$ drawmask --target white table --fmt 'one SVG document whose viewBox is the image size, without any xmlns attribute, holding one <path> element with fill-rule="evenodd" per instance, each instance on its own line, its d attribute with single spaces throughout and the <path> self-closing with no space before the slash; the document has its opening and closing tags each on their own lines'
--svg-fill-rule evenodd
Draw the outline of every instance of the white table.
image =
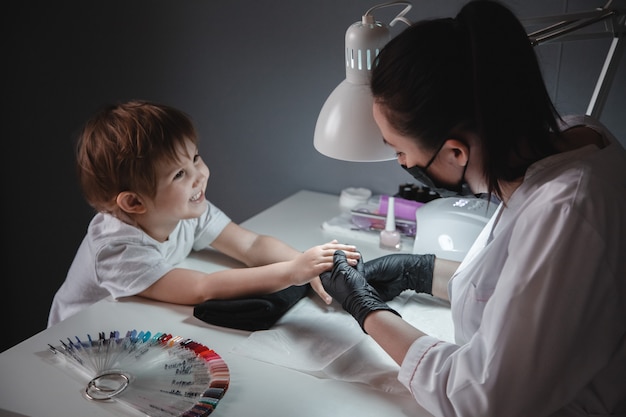
<svg viewBox="0 0 626 417">
<path fill-rule="evenodd" d="M 193 317 L 193 307 L 150 301 L 136 296 L 116 302 L 106 299 L 97 303 L 85 311 L 35 335 L 0 354 L 0 415 L 15 416 L 23 415 L 49 417 L 64 416 L 119 416 L 122 410 L 119 405 L 90 401 L 81 396 L 86 386 L 47 349 L 48 344 L 57 345 L 68 337 L 118 330 L 122 332 L 133 329 L 165 332 L 189 338 L 213 349 L 224 359 L 230 370 L 230 387 L 212 415 L 241 417 L 250 416 L 377 416 L 429 416 L 407 393 L 389 394 L 363 384 L 320 378 L 295 370 L 230 353 L 233 348 L 247 339 L 251 333 L 209 325 Z M 241 225 L 257 232 L 276 236 L 301 250 L 326 242 L 335 237 L 320 227 L 322 223 L 340 213 L 337 196 L 307 191 L 300 191 L 248 220 Z M 209 272 L 238 265 L 225 257 L 210 250 L 192 254 L 185 262 L 187 266 Z M 390 253 L 369 242 L 353 241 L 359 248 L 366 260 Z M 127 415 L 138 415 L 129 410 Z"/>
</svg>

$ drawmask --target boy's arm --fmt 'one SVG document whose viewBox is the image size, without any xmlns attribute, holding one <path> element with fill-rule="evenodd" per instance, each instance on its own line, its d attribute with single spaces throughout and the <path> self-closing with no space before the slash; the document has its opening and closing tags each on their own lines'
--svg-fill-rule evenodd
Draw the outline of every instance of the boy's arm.
<svg viewBox="0 0 626 417">
<path fill-rule="evenodd" d="M 231 221 L 224 229 L 216 239 L 212 242 L 211 246 L 217 250 L 241 262 L 250 267 L 265 265 L 272 263 L 291 260 L 295 258 L 300 252 L 276 238 L 265 235 L 260 235 L 245 228 Z"/>
<path fill-rule="evenodd" d="M 319 274 L 332 268 L 334 251 L 343 250 L 355 265 L 359 255 L 354 246 L 340 244 L 334 241 L 311 248 L 304 252 L 300 252 L 274 237 L 257 234 L 231 222 L 212 244 L 215 249 L 245 264 L 249 268 L 237 268 L 209 273 L 180 268 L 173 269 L 139 295 L 157 300 L 181 304 L 195 304 L 210 299 L 229 299 L 276 292 L 292 285 L 303 285 L 310 282 L 313 288 L 325 302 L 330 303 L 332 299 L 323 288 L 319 279 Z"/>
<path fill-rule="evenodd" d="M 289 268 L 287 261 L 259 267 L 247 268 L 235 268 L 209 273 L 189 269 L 179 268 L 173 269 L 145 290 L 137 295 L 157 300 L 177 304 L 194 305 L 209 299 L 226 299 L 241 298 L 278 291 L 290 285 Z"/>
<path fill-rule="evenodd" d="M 274 237 L 266 235 L 260 235 L 231 222 L 212 244 L 214 248 L 242 262 L 248 266 L 255 266 L 284 261 L 291 261 L 302 254 L 284 242 Z M 361 256 L 356 251 L 356 247 L 352 245 L 341 245 L 335 240 L 316 247 L 325 250 L 326 261 L 331 257 L 334 250 L 343 250 L 346 254 L 348 259 L 355 265 L 357 259 Z M 312 278 L 310 282 L 312 288 L 326 304 L 330 304 L 333 300 L 323 287 L 318 276 L 323 270 Z M 302 269 L 307 265 L 306 261 L 300 259 L 298 263 Z"/>
</svg>

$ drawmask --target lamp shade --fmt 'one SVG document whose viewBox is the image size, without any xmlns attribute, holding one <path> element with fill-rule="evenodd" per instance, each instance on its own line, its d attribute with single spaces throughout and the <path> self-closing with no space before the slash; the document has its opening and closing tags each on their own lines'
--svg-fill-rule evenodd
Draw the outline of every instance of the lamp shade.
<svg viewBox="0 0 626 417">
<path fill-rule="evenodd" d="M 373 99 L 370 91 L 369 82 L 374 61 L 380 50 L 390 39 L 389 29 L 386 25 L 374 20 L 373 16 L 365 14 L 362 20 L 351 25 L 346 32 L 345 47 L 346 79 L 337 86 L 326 100 L 319 114 L 314 133 L 314 145 L 317 151 L 331 158 L 349 161 L 383 161 L 396 159 L 395 151 L 384 143 L 382 135 L 373 118 L 372 111 Z"/>
</svg>

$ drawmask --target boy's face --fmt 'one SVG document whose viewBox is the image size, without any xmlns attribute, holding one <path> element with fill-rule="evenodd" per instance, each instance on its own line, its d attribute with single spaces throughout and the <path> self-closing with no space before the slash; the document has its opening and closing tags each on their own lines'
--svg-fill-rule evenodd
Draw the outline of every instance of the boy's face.
<svg viewBox="0 0 626 417">
<path fill-rule="evenodd" d="M 178 151 L 179 161 L 164 162 L 157 165 L 157 189 L 155 198 L 149 203 L 152 214 L 158 216 L 164 223 L 177 222 L 182 219 L 197 218 L 206 210 L 207 204 L 205 193 L 207 182 L 210 174 L 209 169 L 198 154 L 198 149 L 189 139 Z"/>
</svg>

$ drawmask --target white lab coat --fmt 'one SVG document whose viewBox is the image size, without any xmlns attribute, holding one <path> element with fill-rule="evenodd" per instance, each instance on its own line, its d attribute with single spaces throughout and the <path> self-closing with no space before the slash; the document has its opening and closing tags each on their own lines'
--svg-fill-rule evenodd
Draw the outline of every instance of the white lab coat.
<svg viewBox="0 0 626 417">
<path fill-rule="evenodd" d="M 401 367 L 399 378 L 422 406 L 437 416 L 586 416 L 625 415 L 626 408 L 626 151 L 600 124 L 595 127 L 611 144 L 602 149 L 591 146 L 546 158 L 530 167 L 522 185 L 515 191 L 506 207 L 500 206 L 462 263 L 449 285 L 456 344 L 447 343 L 428 336 L 420 338 L 413 344 Z M 598 123 L 585 117 L 568 119 L 569 125 Z"/>
</svg>

